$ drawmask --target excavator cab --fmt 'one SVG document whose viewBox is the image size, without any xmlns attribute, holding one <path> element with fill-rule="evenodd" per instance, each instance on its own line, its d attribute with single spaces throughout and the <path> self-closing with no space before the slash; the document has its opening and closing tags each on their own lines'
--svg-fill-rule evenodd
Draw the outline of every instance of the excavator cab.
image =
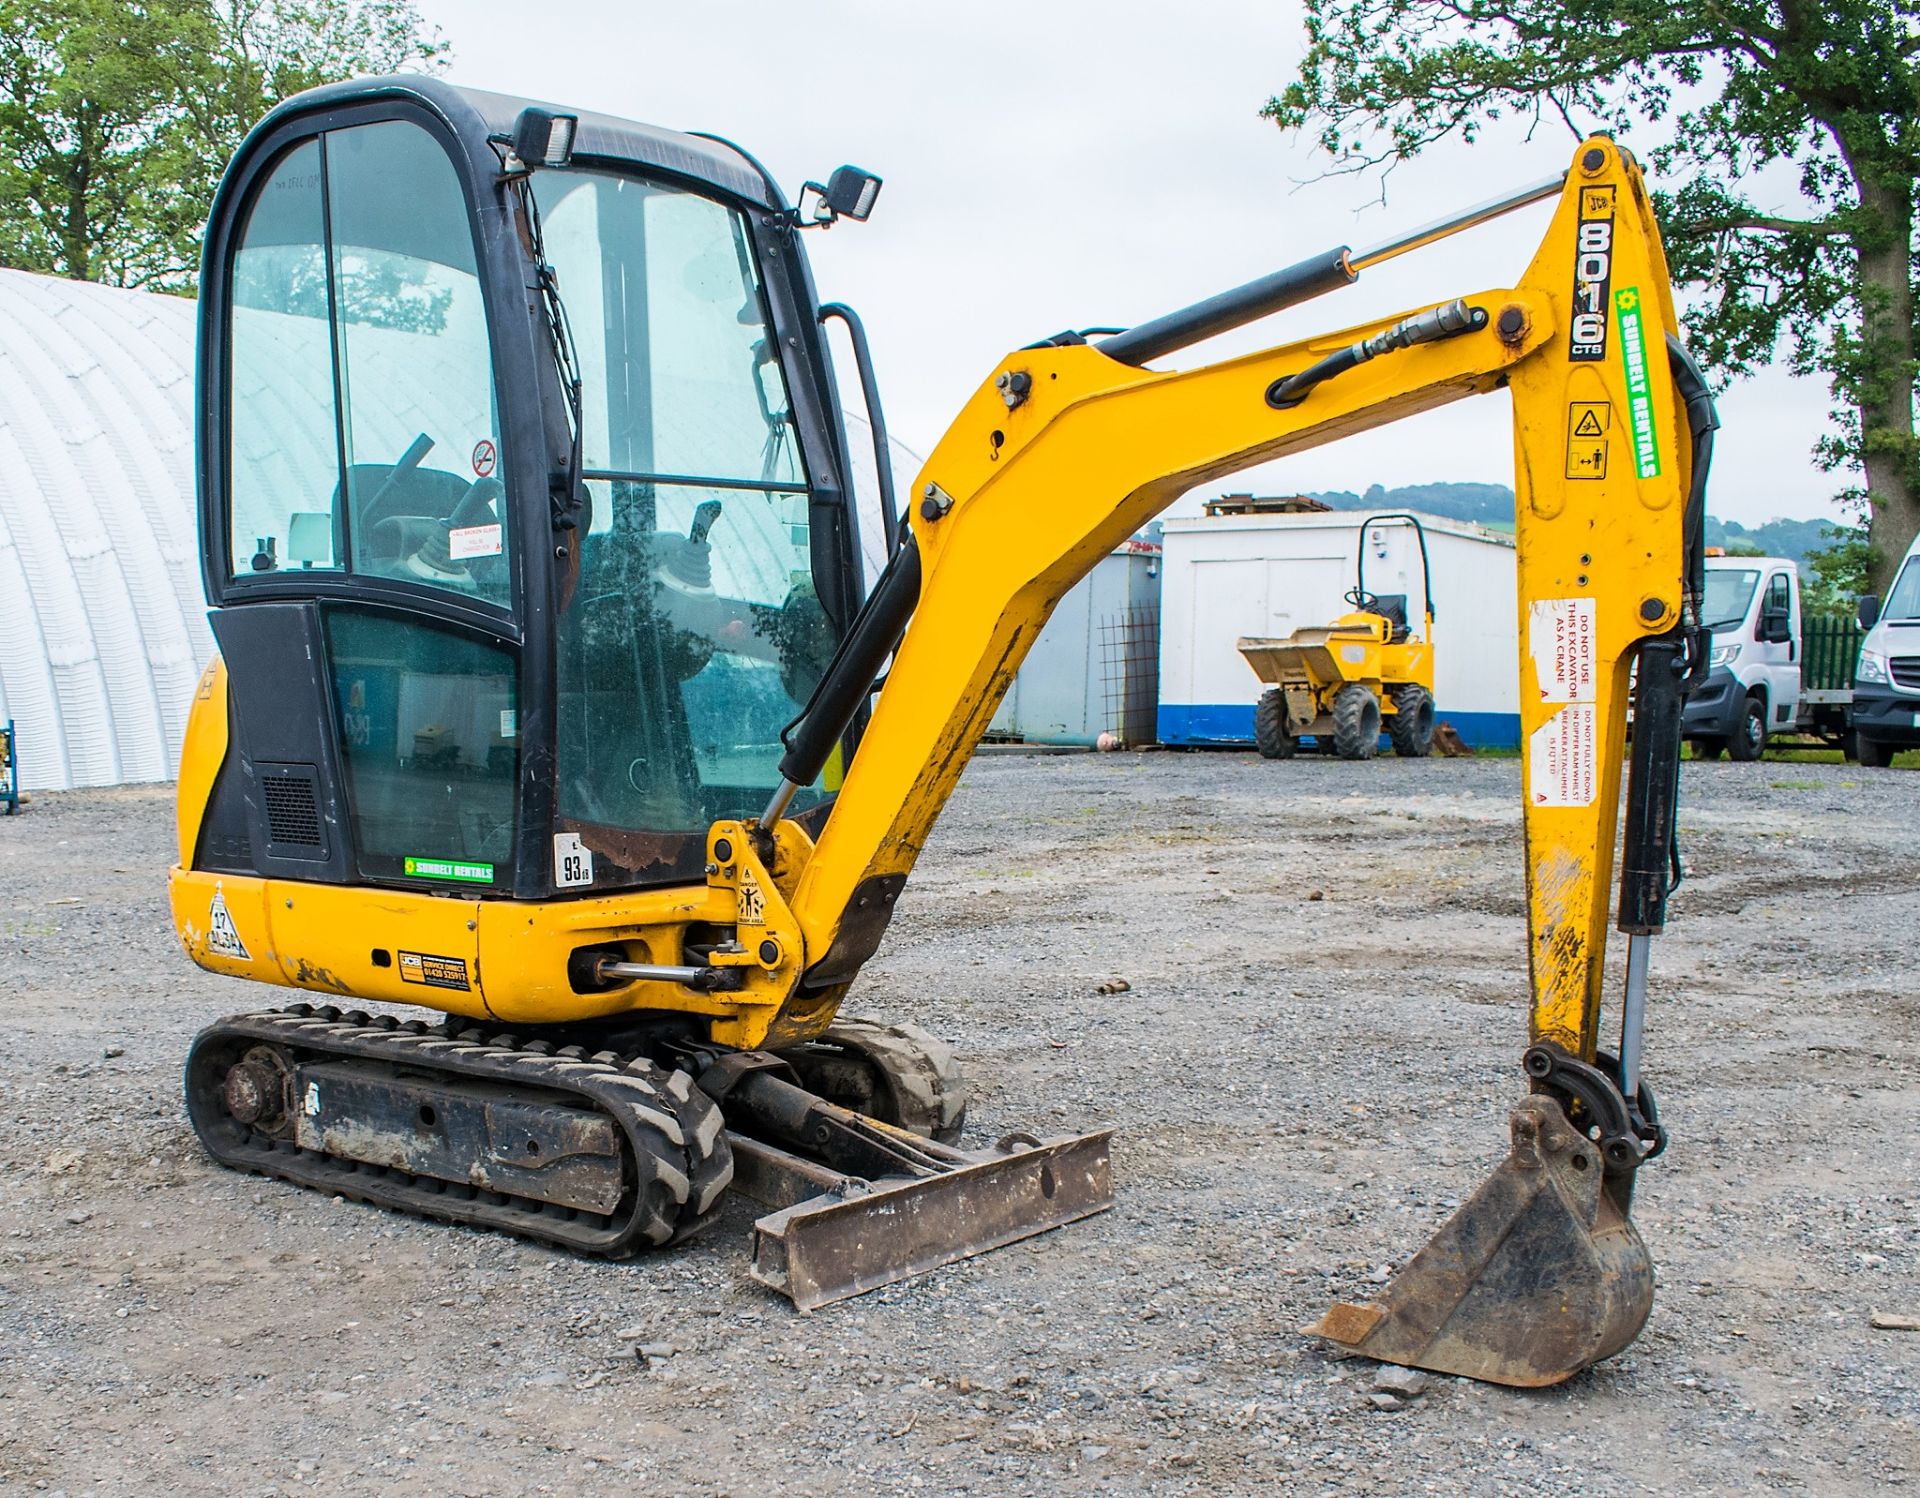
<svg viewBox="0 0 1920 1498">
<path fill-rule="evenodd" d="M 537 899 L 699 880 L 713 821 L 758 810 L 772 786 L 782 730 L 808 698 L 862 593 L 845 443 L 804 254 L 785 207 L 755 163 L 731 146 L 415 80 L 319 91 L 257 130 L 230 170 L 207 236 L 201 434 L 206 583 L 232 698 L 236 755 L 212 789 L 194 866 L 322 883 Z M 531 162 L 515 153 L 515 132 L 557 120 L 569 134 L 565 154 Z M 794 819 L 817 832 L 837 782 L 831 773 L 796 797 Z"/>
</svg>

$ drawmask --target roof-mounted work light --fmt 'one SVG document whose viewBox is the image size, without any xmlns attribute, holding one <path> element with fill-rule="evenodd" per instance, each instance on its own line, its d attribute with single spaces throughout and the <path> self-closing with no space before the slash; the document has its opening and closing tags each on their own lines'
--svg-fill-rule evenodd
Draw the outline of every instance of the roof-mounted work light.
<svg viewBox="0 0 1920 1498">
<path fill-rule="evenodd" d="M 578 123 L 578 115 L 559 113 L 536 106 L 527 106 L 517 117 L 510 138 L 510 151 L 523 169 L 535 167 L 558 168 L 567 166 L 571 160 Z"/>
</svg>

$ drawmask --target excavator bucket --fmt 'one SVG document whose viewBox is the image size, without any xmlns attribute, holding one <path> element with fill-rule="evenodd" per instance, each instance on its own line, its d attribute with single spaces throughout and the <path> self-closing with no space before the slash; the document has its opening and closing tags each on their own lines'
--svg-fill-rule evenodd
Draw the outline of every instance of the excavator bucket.
<svg viewBox="0 0 1920 1498">
<path fill-rule="evenodd" d="M 1652 1309 L 1653 1273 L 1650 1258 L 1626 1211 L 1632 1175 L 1607 1177 L 1598 1145 L 1572 1127 L 1557 1101 L 1536 1095 L 1523 1101 L 1511 1114 L 1512 1147 L 1509 1156 L 1390 1283 L 1378 1303 L 1335 1305 L 1307 1332 L 1381 1361 L 1519 1387 L 1551 1386 L 1624 1348 L 1638 1335 Z"/>
</svg>

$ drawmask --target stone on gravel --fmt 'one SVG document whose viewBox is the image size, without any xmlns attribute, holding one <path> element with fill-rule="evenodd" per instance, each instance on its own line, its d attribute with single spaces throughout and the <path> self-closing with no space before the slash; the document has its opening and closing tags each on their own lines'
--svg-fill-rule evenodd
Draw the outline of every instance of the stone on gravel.
<svg viewBox="0 0 1920 1498">
<path fill-rule="evenodd" d="M 1373 1381 L 1373 1389 L 1409 1400 L 1420 1396 L 1427 1390 L 1431 1381 L 1430 1376 L 1418 1370 L 1390 1364 L 1378 1370 Z"/>
<path fill-rule="evenodd" d="M 1408 1408 L 1408 1403 L 1390 1393 L 1382 1392 L 1373 1392 L 1366 1396 L 1367 1401 L 1373 1408 L 1385 1412 L 1399 1412 Z"/>
<path fill-rule="evenodd" d="M 1890 1313 L 1875 1312 L 1870 1315 L 1870 1324 L 1873 1329 L 1882 1330 L 1908 1332 L 1920 1331 L 1920 1316 L 1903 1315 Z"/>
</svg>

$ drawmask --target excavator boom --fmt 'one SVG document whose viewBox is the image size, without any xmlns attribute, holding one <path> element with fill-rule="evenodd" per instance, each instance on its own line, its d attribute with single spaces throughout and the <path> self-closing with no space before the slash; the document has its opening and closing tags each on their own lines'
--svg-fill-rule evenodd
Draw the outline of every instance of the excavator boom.
<svg viewBox="0 0 1920 1498">
<path fill-rule="evenodd" d="M 1628 1215 L 1634 1172 L 1665 1140 L 1638 1068 L 1647 938 L 1663 925 L 1677 787 L 1678 716 L 1687 674 L 1701 664 L 1695 607 L 1704 480 L 1714 421 L 1703 383 L 1680 347 L 1665 260 L 1640 170 L 1612 140 L 1596 136 L 1578 150 L 1541 248 L 1518 285 L 1185 372 L 1150 372 L 1109 352 L 1170 353 L 1180 322 L 1169 318 L 1151 338 L 1019 350 L 977 392 L 916 479 L 910 550 L 876 592 L 869 658 L 845 664 L 849 679 L 870 680 L 895 638 L 887 680 L 841 800 L 790 901 L 810 953 L 824 953 L 772 1027 L 809 1017 L 814 995 L 843 983 L 878 944 L 892 900 L 1027 650 L 1065 589 L 1181 492 L 1250 465 L 1502 387 L 1511 393 L 1515 438 L 1521 711 L 1531 993 L 1526 1071 L 1537 1093 L 1514 1114 L 1512 1156 L 1375 1305 L 1338 1307 L 1313 1330 L 1379 1358 L 1516 1384 L 1553 1383 L 1632 1342 L 1651 1309 L 1652 1266 Z M 1618 1058 L 1599 1050 L 1604 959 L 1630 699 L 1641 704 L 1619 916 L 1632 944 Z M 804 722 L 782 772 L 792 786 L 812 778 Z M 1323 259 L 1276 290 L 1326 290 Z M 1189 320 L 1190 335 L 1219 330 L 1218 306 Z"/>
</svg>

